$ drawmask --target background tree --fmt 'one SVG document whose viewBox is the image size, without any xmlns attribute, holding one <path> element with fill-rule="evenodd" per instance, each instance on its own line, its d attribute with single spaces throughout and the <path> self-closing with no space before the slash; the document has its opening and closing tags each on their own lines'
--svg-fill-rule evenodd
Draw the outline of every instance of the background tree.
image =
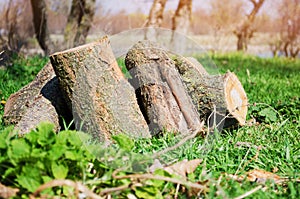
<svg viewBox="0 0 300 199">
<path fill-rule="evenodd" d="M 179 3 L 172 20 L 172 31 L 179 31 L 184 34 L 187 34 L 190 26 L 191 21 L 192 5 L 192 0 L 179 0 Z"/>
<path fill-rule="evenodd" d="M 11 55 L 14 53 L 18 53 L 26 48 L 29 44 L 29 40 L 33 35 L 34 33 L 31 21 L 27 19 L 31 17 L 31 11 L 30 2 L 23 0 L 10 0 L 5 2 L 1 1 L 0 4 L 0 18 L 3 20 L 0 20 L 0 52 L 2 52 L 0 56 L 0 66 L 10 60 Z"/>
<path fill-rule="evenodd" d="M 191 22 L 192 4 L 192 0 L 179 0 L 179 3 L 172 19 L 172 28 L 171 45 L 174 51 L 181 54 L 184 52 L 186 45 L 186 39 L 185 37 L 189 30 Z M 179 32 L 180 34 L 177 33 Z"/>
<path fill-rule="evenodd" d="M 72 4 L 65 29 L 64 34 L 64 43 L 63 48 L 69 48 L 83 44 L 85 41 L 92 23 L 95 11 L 95 0 L 72 0 Z M 58 46 L 54 46 L 52 39 L 51 41 L 48 25 L 47 5 L 45 0 L 31 0 L 31 3 L 33 15 L 33 20 L 35 29 L 36 37 L 41 47 L 44 51 L 47 56 L 49 54 L 60 48 Z M 60 3 L 65 5 L 65 3 L 61 2 Z M 55 5 L 58 5 L 57 1 Z"/>
<path fill-rule="evenodd" d="M 45 54 L 47 55 L 51 54 L 54 50 L 54 45 L 50 38 L 50 34 L 48 29 L 47 16 L 47 8 L 45 0 L 31 0 L 32 11 L 33 15 L 33 20 L 36 38 L 39 43 L 40 47 L 44 50 Z"/>
<path fill-rule="evenodd" d="M 247 49 L 249 40 L 253 37 L 254 30 L 252 26 L 254 22 L 256 16 L 259 10 L 263 4 L 265 0 L 249 0 L 253 5 L 253 7 L 249 15 L 247 15 L 246 19 L 240 24 L 239 24 L 234 32 L 237 37 L 238 41 L 237 42 L 237 50 L 242 51 L 248 50 Z"/>
<path fill-rule="evenodd" d="M 51 34 L 62 35 L 63 35 L 65 27 L 67 23 L 68 14 L 70 10 L 70 5 L 71 1 L 51 0 L 46 0 L 47 5 L 48 9 L 47 8 L 48 23 L 48 27 Z M 54 38 L 53 40 L 55 42 L 56 42 Z M 61 36 L 60 39 L 61 40 L 62 40 Z"/>
<path fill-rule="evenodd" d="M 278 8 L 279 19 L 278 20 L 280 23 L 280 37 L 279 46 L 281 51 L 283 51 L 284 55 L 287 57 L 294 57 L 294 58 L 298 56 L 300 49 L 300 0 L 281 0 L 280 4 Z"/>
<path fill-rule="evenodd" d="M 95 0 L 72 0 L 71 10 L 69 14 L 67 24 L 65 28 L 64 36 L 65 42 L 66 43 L 68 48 L 69 48 L 83 44 L 85 41 L 92 24 L 94 15 L 95 13 Z"/>
<path fill-rule="evenodd" d="M 45 40 L 42 43 L 41 38 L 50 38 L 51 33 L 51 39 L 49 43 L 54 43 L 54 51 L 72 47 L 84 43 L 88 32 L 95 36 L 116 34 L 125 30 L 146 26 L 151 27 L 161 27 L 175 30 L 184 34 L 190 32 L 194 34 L 196 39 L 208 49 L 213 51 L 218 50 L 226 51 L 236 49 L 236 38 L 240 37 L 238 44 L 239 49 L 246 49 L 254 30 L 263 34 L 256 34 L 249 50 L 252 53 L 266 52 L 266 47 L 271 46 L 274 52 L 282 52 L 282 54 L 289 56 L 297 56 L 299 43 L 299 33 L 295 30 L 299 30 L 297 19 L 299 15 L 299 0 L 283 0 L 265 1 L 266 5 L 258 11 L 258 7 L 253 6 L 253 1 L 258 4 L 259 0 L 225 0 L 221 1 L 217 0 L 210 0 L 205 6 L 193 5 L 195 9 L 192 14 L 192 0 L 144 0 L 143 2 L 150 3 L 152 6 L 148 16 L 144 11 L 142 2 L 140 10 L 125 9 L 130 7 L 126 5 L 123 10 L 109 10 L 104 1 L 88 0 L 92 2 L 91 7 L 96 6 L 95 11 L 85 18 L 82 14 L 85 15 L 89 13 L 85 7 L 87 0 L 70 0 L 66 1 L 52 0 L 44 0 L 40 1 L 34 0 L 6 0 L 0 2 L 0 16 L 2 20 L 0 22 L 0 43 L 7 43 L 10 49 L 16 49 L 16 51 L 28 52 L 26 49 L 29 44 L 30 52 L 38 52 L 36 45 L 40 44 L 31 41 L 31 36 L 35 34 L 35 29 L 31 20 L 33 14 L 30 3 L 34 1 L 34 6 L 38 8 L 38 4 L 45 2 L 45 8 L 37 9 L 35 22 L 36 30 L 36 37 L 40 40 L 41 46 L 47 46 Z M 172 9 L 166 10 L 169 4 L 177 3 L 177 9 Z M 47 27 L 48 31 L 41 31 L 49 23 Z M 42 47 L 47 51 L 53 47 Z M 47 20 L 47 23 L 39 20 Z M 172 42 L 178 40 L 173 38 Z M 83 21 L 88 22 L 83 25 Z M 252 23 L 248 22 L 254 19 Z M 248 38 L 244 35 L 250 35 Z"/>
<path fill-rule="evenodd" d="M 152 32 L 151 28 L 155 28 L 161 27 L 163 20 L 163 14 L 167 0 L 154 0 L 154 1 L 150 10 L 149 16 L 146 23 L 146 27 L 150 28 L 151 29 L 146 30 L 145 35 L 145 39 L 147 39 L 150 30 Z M 153 35 L 156 36 L 158 35 Z M 157 34 L 156 32 L 155 34 Z"/>
<path fill-rule="evenodd" d="M 215 51 L 224 50 L 228 50 L 224 44 L 232 41 L 228 38 L 232 36 L 232 32 L 243 17 L 245 13 L 245 6 L 244 1 L 238 0 L 210 0 L 210 11 L 206 20 L 209 24 L 210 30 L 205 34 L 209 34 L 213 36 L 212 50 Z M 202 19 L 198 19 L 197 24 L 198 22 Z"/>
<path fill-rule="evenodd" d="M 1 46 L 5 45 L 7 50 L 15 52 L 19 52 L 23 46 L 27 44 L 28 40 L 33 34 L 31 23 L 27 19 L 31 17 L 30 12 L 30 4 L 25 0 L 9 0 L 7 4 L 2 6 L 2 11 L 0 15 L 1 19 L 1 23 L 0 42 Z"/>
</svg>

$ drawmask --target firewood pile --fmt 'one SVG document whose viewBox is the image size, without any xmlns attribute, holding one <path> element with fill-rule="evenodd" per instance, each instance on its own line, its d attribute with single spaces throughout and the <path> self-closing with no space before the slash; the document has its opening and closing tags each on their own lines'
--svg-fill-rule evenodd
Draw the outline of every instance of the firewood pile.
<svg viewBox="0 0 300 199">
<path fill-rule="evenodd" d="M 14 124 L 16 129 L 21 135 L 29 132 L 41 122 L 46 121 L 53 123 L 57 132 L 61 129 L 62 121 L 74 121 L 76 129 L 84 131 L 88 133 L 102 141 L 109 141 L 112 135 L 123 133 L 134 138 L 148 138 L 164 131 L 168 131 L 184 135 L 188 134 L 202 127 L 204 123 L 207 127 L 214 128 L 230 127 L 245 124 L 247 109 L 247 97 L 242 85 L 234 73 L 228 72 L 222 75 L 209 75 L 201 64 L 192 58 L 172 54 L 156 43 L 146 40 L 137 43 L 126 53 L 125 64 L 132 78 L 126 79 L 116 61 L 108 38 L 105 37 L 98 41 L 50 55 L 50 61 L 39 73 L 33 81 L 16 93 L 12 94 L 7 101 L 4 112 L 4 123 L 9 124 Z"/>
</svg>

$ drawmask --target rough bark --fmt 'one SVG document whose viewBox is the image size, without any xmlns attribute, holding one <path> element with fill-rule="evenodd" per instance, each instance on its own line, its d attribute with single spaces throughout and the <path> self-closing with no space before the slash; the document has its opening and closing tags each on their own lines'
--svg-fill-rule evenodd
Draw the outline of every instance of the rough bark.
<svg viewBox="0 0 300 199">
<path fill-rule="evenodd" d="M 92 24 L 93 19 L 95 12 L 95 0 L 72 0 L 71 10 L 69 15 L 68 17 L 67 24 L 65 28 L 64 37 L 65 43 L 67 48 L 70 48 L 84 44 L 90 28 Z"/>
<path fill-rule="evenodd" d="M 163 13 L 167 0 L 154 0 L 154 1 L 150 10 L 149 16 L 147 20 L 146 26 L 147 28 L 145 32 L 145 39 L 151 38 L 155 38 L 157 37 L 157 33 L 155 30 L 155 28 L 160 28 L 163 20 Z"/>
<path fill-rule="evenodd" d="M 125 61 L 126 66 L 133 78 L 131 81 L 132 85 L 136 88 L 136 92 L 140 106 L 152 133 L 157 133 L 162 131 L 165 129 L 169 131 L 179 131 L 183 134 L 200 127 L 201 123 L 197 112 L 193 104 L 186 91 L 178 73 L 175 68 L 175 63 L 171 60 L 166 52 L 159 46 L 149 41 L 142 41 L 144 42 L 139 42 L 130 49 L 126 56 Z"/>
<path fill-rule="evenodd" d="M 28 133 L 30 129 L 35 128 L 37 124 L 43 121 L 47 121 L 52 123 L 55 125 L 55 129 L 57 132 L 60 128 L 59 123 L 63 123 L 58 119 L 64 118 L 67 122 L 71 118 L 65 102 L 62 97 L 54 71 L 50 63 L 48 63 L 38 74 L 34 80 L 26 86 L 21 89 L 17 92 L 11 95 L 7 101 L 4 111 L 4 115 L 3 117 L 5 125 L 11 124 L 15 124 L 20 134 Z"/>
<path fill-rule="evenodd" d="M 180 74 L 186 88 L 194 104 L 197 108 L 200 117 L 204 119 L 212 125 L 215 123 L 219 127 L 228 127 L 238 123 L 241 125 L 245 124 L 247 109 L 247 99 L 246 94 L 240 82 L 234 73 L 228 72 L 223 75 L 215 75 L 213 76 L 209 75 L 201 65 L 196 66 L 188 59 L 178 56 L 175 60 L 177 69 Z"/>
<path fill-rule="evenodd" d="M 50 38 L 50 36 L 47 23 L 46 4 L 45 0 L 31 0 L 31 4 L 33 13 L 33 19 L 35 32 L 36 38 L 38 41 L 40 46 L 44 51 L 46 55 L 48 55 L 54 51 L 54 46 Z"/>
<path fill-rule="evenodd" d="M 31 103 L 29 104 L 20 121 L 15 125 L 14 130 L 16 130 L 20 136 L 21 135 L 28 133 L 33 129 L 34 129 L 42 122 L 49 122 L 53 124 L 54 124 L 54 131 L 57 132 L 60 130 L 59 120 L 59 116 L 55 108 L 48 99 L 47 99 L 40 94 L 40 95 L 35 96 L 35 97 Z"/>
<path fill-rule="evenodd" d="M 181 45 L 185 45 L 185 36 L 188 32 L 190 26 L 192 7 L 192 0 L 180 0 L 176 11 L 172 19 L 172 35 L 171 42 L 176 53 L 177 52 L 181 52 L 180 49 L 185 49 L 181 47 L 183 46 Z M 178 34 L 179 31 L 182 34 Z"/>
<path fill-rule="evenodd" d="M 253 10 L 252 8 L 251 12 L 244 21 L 240 24 L 238 26 L 234 32 L 237 37 L 238 41 L 237 42 L 237 50 L 242 51 L 248 50 L 247 49 L 249 41 L 253 36 L 254 30 L 252 26 L 254 22 L 256 16 L 259 10 L 263 4 L 265 0 L 250 0 L 253 5 Z"/>
<path fill-rule="evenodd" d="M 101 141 L 109 141 L 111 135 L 122 133 L 135 137 L 150 137 L 148 127 L 138 106 L 135 95 L 134 90 L 129 83 L 124 77 L 115 59 L 108 40 L 106 37 L 98 41 L 51 55 L 50 59 L 55 71 L 65 98 L 70 109 L 72 109 L 76 127 L 89 133 Z"/>
</svg>

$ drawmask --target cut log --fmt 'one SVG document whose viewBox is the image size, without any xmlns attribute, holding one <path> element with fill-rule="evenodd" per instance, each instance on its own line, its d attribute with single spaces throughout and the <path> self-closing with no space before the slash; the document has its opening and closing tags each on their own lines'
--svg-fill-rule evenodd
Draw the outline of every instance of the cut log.
<svg viewBox="0 0 300 199">
<path fill-rule="evenodd" d="M 51 64 L 46 64 L 33 81 L 15 93 L 10 96 L 5 106 L 3 119 L 6 125 L 12 124 L 16 125 L 15 127 L 20 134 L 28 133 L 31 129 L 36 128 L 36 125 L 43 121 L 47 121 L 54 124 L 54 130 L 58 131 L 62 123 L 62 120 L 58 120 L 64 118 L 66 122 L 71 120 L 71 116 L 58 86 L 58 82 Z"/>
<path fill-rule="evenodd" d="M 170 131 L 177 131 L 184 134 L 189 132 L 190 130 L 194 130 L 200 128 L 201 124 L 198 113 L 186 91 L 179 74 L 176 70 L 174 61 L 169 58 L 167 53 L 161 47 L 154 43 L 149 41 L 142 41 L 133 46 L 126 55 L 125 62 L 127 68 L 133 78 L 130 81 L 135 88 L 141 109 L 146 119 L 152 133 L 157 133 L 163 131 L 164 129 Z"/>
<path fill-rule="evenodd" d="M 28 107 L 20 121 L 15 125 L 14 130 L 15 130 L 20 134 L 18 135 L 22 135 L 29 132 L 33 129 L 34 129 L 42 122 L 49 122 L 53 124 L 54 124 L 54 131 L 58 132 L 60 129 L 59 120 L 59 116 L 51 102 L 41 95 L 37 95 L 33 100 L 32 103 L 30 103 Z"/>
<path fill-rule="evenodd" d="M 149 137 L 150 135 L 148 127 L 138 106 L 134 90 L 122 73 L 114 57 L 108 38 L 104 37 L 99 41 L 74 48 L 61 52 L 50 55 L 50 59 L 53 66 L 63 93 L 69 107 L 73 111 L 73 115 L 77 128 L 93 135 L 94 138 L 98 138 L 101 141 L 109 141 L 112 135 L 120 133 L 124 133 L 130 136 L 137 137 Z"/>
<path fill-rule="evenodd" d="M 205 118 L 206 120 L 210 119 L 210 124 L 214 123 L 220 127 L 228 127 L 238 123 L 244 126 L 246 119 L 248 101 L 247 97 L 242 85 L 234 73 L 228 72 L 223 75 L 209 75 L 201 65 L 197 65 L 197 66 L 188 59 L 183 57 L 177 56 L 175 59 L 176 67 L 179 72 L 187 90 L 200 115 L 201 118 Z"/>
</svg>

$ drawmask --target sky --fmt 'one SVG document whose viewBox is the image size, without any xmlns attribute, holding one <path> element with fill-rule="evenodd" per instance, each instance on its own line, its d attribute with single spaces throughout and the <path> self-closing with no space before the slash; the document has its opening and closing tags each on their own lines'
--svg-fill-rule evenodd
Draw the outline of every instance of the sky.
<svg viewBox="0 0 300 199">
<path fill-rule="evenodd" d="M 153 0 L 96 0 L 96 5 L 101 5 L 104 10 L 106 14 L 108 10 L 111 13 L 116 13 L 122 10 L 126 10 L 128 13 L 132 13 L 138 11 L 140 11 L 145 14 L 149 14 L 150 9 L 153 2 Z M 197 9 L 198 8 L 209 9 L 210 7 L 210 0 L 193 0 L 193 10 Z M 262 7 L 261 11 L 265 11 L 269 14 L 273 14 L 274 16 L 275 12 L 271 9 L 272 4 L 277 4 L 275 3 L 279 0 L 266 0 Z M 177 7 L 179 0 L 167 0 L 167 2 L 165 10 L 175 10 Z M 8 0 L 0 0 L 0 6 L 8 2 Z M 251 7 L 251 3 L 248 3 L 248 8 L 250 11 Z M 247 0 L 243 1 L 247 2 Z"/>
<path fill-rule="evenodd" d="M 128 11 L 129 13 L 134 12 L 139 10 L 144 13 L 147 14 L 149 13 L 153 0 L 97 0 L 97 4 L 101 4 L 103 7 L 105 11 L 110 11 L 113 13 L 115 13 L 123 9 Z M 205 0 L 194 0 L 193 3 L 193 8 L 200 7 L 208 8 L 209 6 L 209 1 Z M 165 10 L 175 10 L 178 4 L 178 0 L 168 0 L 166 4 L 166 6 Z"/>
<path fill-rule="evenodd" d="M 105 12 L 106 11 L 110 11 L 111 13 L 115 13 L 121 10 L 127 10 L 128 13 L 132 13 L 137 11 L 138 10 L 145 14 L 148 14 L 150 10 L 153 0 L 96 0 L 97 4 L 101 4 Z M 210 0 L 193 0 L 193 9 L 199 8 L 208 9 L 210 8 Z M 272 10 L 273 9 L 270 9 L 271 5 L 277 0 L 266 0 L 261 10 L 266 12 L 270 14 L 274 14 Z M 179 0 L 168 0 L 166 6 L 165 10 L 175 10 L 178 4 Z M 248 3 L 249 11 L 251 8 L 251 3 Z"/>
</svg>

